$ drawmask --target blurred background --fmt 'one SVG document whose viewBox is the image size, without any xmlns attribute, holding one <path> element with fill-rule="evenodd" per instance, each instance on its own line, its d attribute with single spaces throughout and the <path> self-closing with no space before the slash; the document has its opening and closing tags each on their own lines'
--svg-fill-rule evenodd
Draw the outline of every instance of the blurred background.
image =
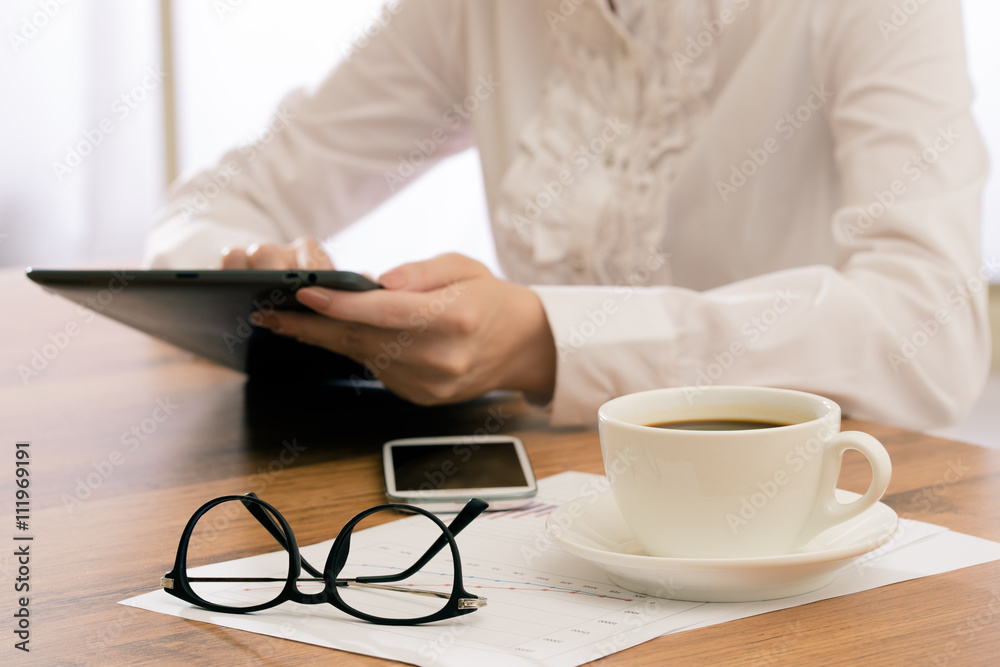
<svg viewBox="0 0 1000 667">
<path fill-rule="evenodd" d="M 225 149 L 254 141 L 288 90 L 317 83 L 369 31 L 376 29 L 382 0 L 57 0 L 5 0 L 0 7 L 0 87 L 6 97 L 0 111 L 0 266 L 70 267 L 98 263 L 136 264 L 140 255 L 143 237 L 167 186 L 176 175 L 211 166 Z M 449 250 L 460 250 L 498 269 L 488 228 L 477 154 L 469 151 L 450 159 L 361 222 L 332 240 L 333 253 L 339 267 L 377 274 L 404 261 L 424 258 Z M 964 0 L 970 71 L 978 93 L 974 111 L 988 145 L 994 169 L 984 197 L 984 256 L 1000 256 L 1000 42 L 994 35 L 1000 23 L 1000 1 Z M 1000 375 L 994 371 L 984 405 L 1000 406 Z M 414 217 L 434 217 L 435 234 L 422 233 Z M 957 430 L 955 436 L 976 441 L 980 436 Z"/>
<path fill-rule="evenodd" d="M 0 30 L 6 43 L 0 49 L 0 90 L 7 91 L 0 115 L 0 266 L 65 267 L 93 261 L 138 261 L 144 235 L 172 176 L 212 165 L 225 150 L 256 139 L 285 95 L 294 88 L 316 84 L 368 31 L 375 30 L 383 0 L 146 0 L 5 0 L 0 7 Z M 497 269 L 476 153 L 469 151 L 448 161 L 331 243 L 340 267 L 377 274 L 404 261 L 459 249 Z M 436 233 L 428 236 L 412 219 L 418 215 L 434 216 Z"/>
</svg>

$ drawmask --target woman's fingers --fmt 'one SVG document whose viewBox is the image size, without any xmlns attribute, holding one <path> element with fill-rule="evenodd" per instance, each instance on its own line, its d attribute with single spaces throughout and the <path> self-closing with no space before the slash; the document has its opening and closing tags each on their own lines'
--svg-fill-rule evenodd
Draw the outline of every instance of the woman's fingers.
<svg viewBox="0 0 1000 667">
<path fill-rule="evenodd" d="M 295 250 L 287 246 L 266 243 L 262 244 L 254 244 L 247 248 L 246 252 L 249 263 L 249 268 L 261 270 L 278 270 L 295 268 L 296 258 Z"/>
<path fill-rule="evenodd" d="M 334 267 L 332 260 L 320 244 L 314 239 L 306 237 L 296 239 L 291 246 L 295 252 L 296 268 L 304 269 L 325 270 L 332 270 Z"/>
<path fill-rule="evenodd" d="M 241 248 L 225 248 L 222 252 L 222 269 L 249 269 L 249 261 L 245 250 Z"/>
<path fill-rule="evenodd" d="M 269 327 L 277 333 L 313 345 L 325 348 L 347 356 L 366 367 L 371 378 L 380 380 L 393 392 L 415 403 L 427 405 L 466 399 L 483 393 L 484 389 L 477 385 L 468 385 L 466 381 L 470 355 L 464 344 L 431 331 L 426 332 L 390 330 L 354 322 L 345 322 L 294 311 L 268 315 L 256 314 L 252 318 L 255 323 Z"/>
<path fill-rule="evenodd" d="M 489 269 L 481 263 L 471 258 L 455 253 L 448 253 L 423 261 L 408 263 L 395 268 L 381 275 L 378 282 L 386 288 L 392 290 L 429 291 L 461 280 L 491 275 Z"/>
<path fill-rule="evenodd" d="M 290 244 L 256 243 L 245 249 L 227 248 L 223 250 L 222 269 L 232 269 L 282 270 L 289 269 L 334 270 L 333 262 L 320 243 L 314 239 L 302 237 L 297 239 Z"/>
<path fill-rule="evenodd" d="M 254 321 L 281 334 L 346 355 L 362 363 L 391 390 L 412 401 L 425 404 L 463 400 L 499 388 L 548 393 L 554 384 L 556 361 L 555 345 L 541 301 L 531 290 L 495 278 L 481 263 L 456 255 L 445 255 L 431 260 L 404 265 L 379 278 L 385 289 L 354 293 L 312 286 L 298 290 L 296 299 L 316 312 L 274 311 L 265 317 L 255 314 Z"/>
<path fill-rule="evenodd" d="M 361 323 L 381 328 L 405 330 L 413 329 L 423 331 L 430 324 L 454 314 L 452 306 L 464 292 L 468 285 L 464 282 L 456 282 L 442 288 L 426 292 L 416 292 L 387 290 L 374 290 L 363 292 L 348 292 L 318 287 L 302 288 L 296 292 L 297 300 L 320 314 L 336 320 Z"/>
</svg>

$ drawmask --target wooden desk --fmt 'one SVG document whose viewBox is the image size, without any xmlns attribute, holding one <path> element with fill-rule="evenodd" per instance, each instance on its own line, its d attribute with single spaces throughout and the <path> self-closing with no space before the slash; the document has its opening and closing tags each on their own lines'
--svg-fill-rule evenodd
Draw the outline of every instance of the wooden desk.
<svg viewBox="0 0 1000 667">
<path fill-rule="evenodd" d="M 3 318 L 0 437 L 7 462 L 2 478 L 6 523 L 0 555 L 2 664 L 251 664 L 376 663 L 374 659 L 123 607 L 115 602 L 157 588 L 159 577 L 170 568 L 182 526 L 196 507 L 214 496 L 253 490 L 283 510 L 303 545 L 328 539 L 354 512 L 382 501 L 379 444 L 392 437 L 472 432 L 493 415 L 503 418 L 503 429 L 524 439 L 540 478 L 568 469 L 602 473 L 598 436 L 592 429 L 548 429 L 544 415 L 518 401 L 421 410 L 390 401 L 361 402 L 351 394 L 307 395 L 295 390 L 268 391 L 246 386 L 242 375 L 217 367 L 102 318 L 90 320 L 77 307 L 30 284 L 17 270 L 0 271 Z M 949 665 L 994 664 L 1000 654 L 1000 561 L 651 641 L 607 658 L 601 664 L 916 664 Z M 1000 540 L 1000 452 L 875 424 L 851 422 L 846 426 L 871 432 L 885 444 L 894 461 L 894 478 L 885 501 L 904 517 L 920 519 L 993 540 Z M 30 654 L 13 649 L 12 616 L 17 600 L 13 536 L 32 534 L 30 572 Z M 23 534 L 14 528 L 14 453 L 16 440 L 31 441 L 31 529 Z M 861 460 L 848 460 L 840 485 L 859 491 L 869 475 Z M 37 350 L 38 375 L 22 378 L 17 367 L 30 368 Z"/>
</svg>

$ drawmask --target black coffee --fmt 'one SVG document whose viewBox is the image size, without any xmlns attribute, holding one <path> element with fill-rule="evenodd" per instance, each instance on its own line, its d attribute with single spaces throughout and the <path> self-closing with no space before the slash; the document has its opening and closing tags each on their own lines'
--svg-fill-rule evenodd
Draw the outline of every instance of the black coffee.
<svg viewBox="0 0 1000 667">
<path fill-rule="evenodd" d="M 672 421 L 650 424 L 648 426 L 667 429 L 706 431 L 727 431 L 764 429 L 785 426 L 789 424 L 768 421 L 725 419 L 707 419 L 705 420 L 694 420 Z"/>
</svg>

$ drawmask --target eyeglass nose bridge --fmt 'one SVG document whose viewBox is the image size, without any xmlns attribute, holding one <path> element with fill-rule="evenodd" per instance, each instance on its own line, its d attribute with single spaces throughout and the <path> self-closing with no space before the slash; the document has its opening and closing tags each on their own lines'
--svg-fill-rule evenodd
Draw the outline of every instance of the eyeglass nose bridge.
<svg viewBox="0 0 1000 667">
<path fill-rule="evenodd" d="M 332 604 L 331 598 L 329 594 L 329 585 L 324 582 L 324 587 L 322 591 L 311 593 L 302 592 L 296 588 L 295 594 L 292 600 L 299 603 L 309 605 Z"/>
</svg>

